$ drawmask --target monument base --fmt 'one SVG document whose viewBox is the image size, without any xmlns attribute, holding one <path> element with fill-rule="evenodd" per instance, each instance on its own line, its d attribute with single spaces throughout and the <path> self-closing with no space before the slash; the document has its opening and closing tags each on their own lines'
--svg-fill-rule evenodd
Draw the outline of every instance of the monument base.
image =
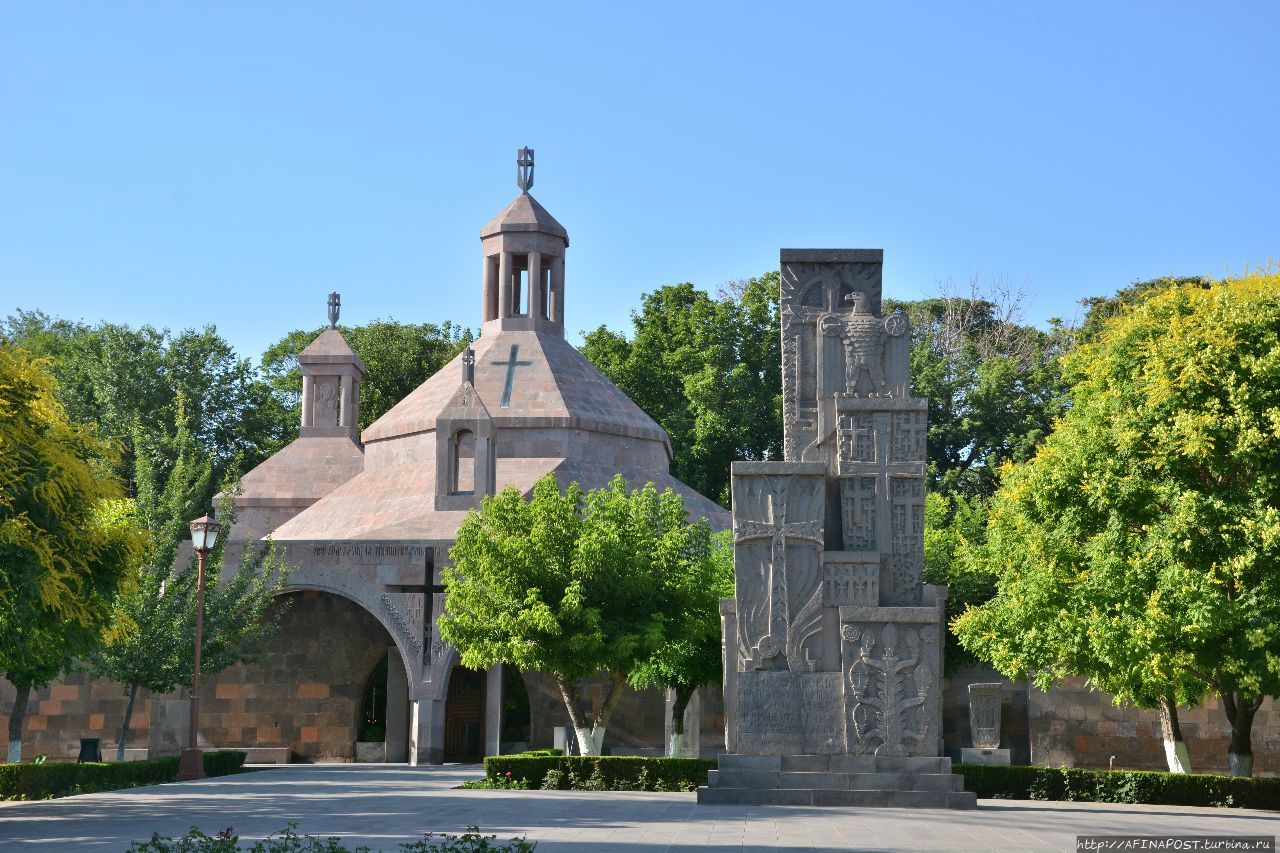
<svg viewBox="0 0 1280 853">
<path fill-rule="evenodd" d="M 900 807 L 968 809 L 976 808 L 976 794 L 963 790 L 963 777 L 952 773 L 950 759 L 943 757 L 893 757 L 838 755 L 753 755 L 732 754 L 719 756 L 719 769 L 709 773 L 708 785 L 697 789 L 698 804 Z"/>
<path fill-rule="evenodd" d="M 970 765 L 998 765 L 1007 766 L 1011 765 L 1011 750 L 1006 748 L 961 748 L 961 764 Z"/>
</svg>

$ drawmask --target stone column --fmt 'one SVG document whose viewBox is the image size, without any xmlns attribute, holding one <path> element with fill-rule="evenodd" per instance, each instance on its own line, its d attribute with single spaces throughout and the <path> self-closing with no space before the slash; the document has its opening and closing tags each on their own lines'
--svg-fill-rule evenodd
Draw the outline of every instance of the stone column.
<svg viewBox="0 0 1280 853">
<path fill-rule="evenodd" d="M 302 415 L 301 426 L 306 427 L 311 427 L 314 423 L 313 401 L 314 393 L 314 382 L 312 376 L 304 371 L 303 378 L 301 403 Z"/>
<path fill-rule="evenodd" d="M 485 256 L 482 260 L 482 321 L 494 320 L 493 309 L 497 302 L 495 289 L 497 285 L 495 278 L 495 273 L 491 257 Z"/>
<path fill-rule="evenodd" d="M 352 434 L 354 438 L 359 439 L 359 395 L 361 382 L 359 377 L 354 377 L 353 380 L 351 410 L 351 424 Z"/>
<path fill-rule="evenodd" d="M 737 627 L 736 598 L 720 599 L 720 609 L 722 629 L 722 659 L 723 679 L 722 688 L 723 694 L 726 752 L 731 754 L 736 752 L 737 742 Z"/>
<path fill-rule="evenodd" d="M 500 745 L 502 726 L 503 682 L 503 667 L 500 663 L 489 668 L 486 674 L 485 742 L 485 755 L 500 755 Z"/>
<path fill-rule="evenodd" d="M 444 718 L 445 702 L 441 700 L 425 699 L 416 699 L 411 702 L 409 721 L 409 762 L 411 766 L 443 763 Z"/>
<path fill-rule="evenodd" d="M 550 300 L 550 309 L 548 313 L 549 319 L 553 322 L 563 326 L 564 318 L 564 283 L 565 279 L 564 258 L 560 256 L 554 256 L 551 261 Z"/>
<path fill-rule="evenodd" d="M 386 701 L 385 761 L 390 762 L 403 762 L 407 760 L 409 710 L 408 685 L 405 667 L 397 648 L 393 646 L 388 649 L 388 675 Z"/>
<path fill-rule="evenodd" d="M 528 256 L 528 317 L 543 317 L 542 267 L 540 252 L 531 252 Z"/>
<path fill-rule="evenodd" d="M 499 299 L 499 306 L 498 315 L 500 319 L 512 316 L 513 312 L 513 299 L 512 276 L 513 266 L 511 253 L 505 251 L 500 254 L 498 277 Z"/>
<path fill-rule="evenodd" d="M 355 422 L 352 418 L 353 392 L 353 376 L 349 374 L 343 374 L 340 379 L 339 426 L 351 429 L 355 427 Z"/>
</svg>

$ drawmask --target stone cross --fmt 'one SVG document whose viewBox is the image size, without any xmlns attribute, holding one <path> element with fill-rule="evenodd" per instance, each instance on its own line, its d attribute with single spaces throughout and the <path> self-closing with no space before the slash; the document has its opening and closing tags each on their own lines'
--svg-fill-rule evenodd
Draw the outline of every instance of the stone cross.
<svg viewBox="0 0 1280 853">
<path fill-rule="evenodd" d="M 340 295 L 336 292 L 330 292 L 328 300 L 328 317 L 331 329 L 335 329 L 339 319 L 340 307 Z"/>
<path fill-rule="evenodd" d="M 518 175 L 517 184 L 526 195 L 534 184 L 534 150 L 523 146 L 518 152 Z"/>
<path fill-rule="evenodd" d="M 468 383 L 474 385 L 475 377 L 475 352 L 469 345 L 462 354 L 463 376 L 463 380 Z"/>
<path fill-rule="evenodd" d="M 521 366 L 531 366 L 533 361 L 518 361 L 519 344 L 512 344 L 508 361 L 493 361 L 493 366 L 507 367 L 503 393 L 500 404 L 502 408 L 509 408 L 514 382 L 516 369 Z"/>
<path fill-rule="evenodd" d="M 760 660 L 771 658 L 786 651 L 791 624 L 786 569 L 786 550 L 788 538 L 808 541 L 821 547 L 823 543 L 821 521 L 785 523 L 775 505 L 774 494 L 768 497 L 768 516 L 763 522 L 746 520 L 739 522 L 735 534 L 735 545 L 758 539 L 770 539 L 769 590 L 768 610 L 769 634 L 759 643 Z"/>
</svg>

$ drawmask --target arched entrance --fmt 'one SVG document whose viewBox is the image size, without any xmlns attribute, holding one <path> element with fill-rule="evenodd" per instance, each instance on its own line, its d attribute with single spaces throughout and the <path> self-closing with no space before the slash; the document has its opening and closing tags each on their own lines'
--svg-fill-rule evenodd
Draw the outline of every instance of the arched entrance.
<svg viewBox="0 0 1280 853">
<path fill-rule="evenodd" d="M 486 673 L 466 668 L 459 664 L 453 667 L 449 680 L 445 708 L 443 758 L 444 762 L 478 762 L 484 758 L 485 746 Z"/>
</svg>

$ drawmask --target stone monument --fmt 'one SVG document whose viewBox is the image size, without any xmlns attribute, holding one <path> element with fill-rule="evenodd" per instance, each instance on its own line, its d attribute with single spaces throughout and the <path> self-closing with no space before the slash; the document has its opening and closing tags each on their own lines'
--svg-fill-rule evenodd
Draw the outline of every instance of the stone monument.
<svg viewBox="0 0 1280 853">
<path fill-rule="evenodd" d="M 784 461 L 734 463 L 732 473 L 736 598 L 722 601 L 727 753 L 697 798 L 704 803 L 893 806 L 972 808 L 976 802 L 941 752 L 941 682 L 945 589 L 922 584 L 926 400 L 909 397 L 909 322 L 904 314 L 881 315 L 882 257 L 881 250 L 781 250 L 781 286 Z"/>
<path fill-rule="evenodd" d="M 1000 749 L 1001 737 L 1001 717 L 1004 683 L 976 683 L 968 685 L 969 699 L 969 716 L 972 747 L 961 748 L 961 761 L 965 764 L 1011 765 L 1011 756 L 1009 748 Z"/>
</svg>

